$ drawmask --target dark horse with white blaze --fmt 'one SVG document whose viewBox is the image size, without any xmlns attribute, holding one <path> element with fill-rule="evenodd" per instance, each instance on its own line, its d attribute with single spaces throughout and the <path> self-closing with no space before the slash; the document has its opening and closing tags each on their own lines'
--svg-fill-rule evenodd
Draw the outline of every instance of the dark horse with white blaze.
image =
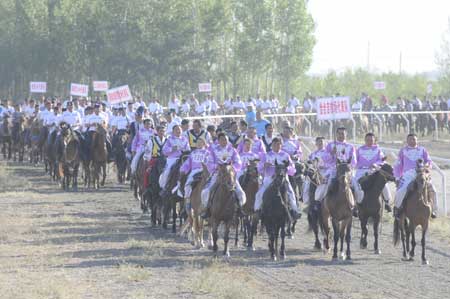
<svg viewBox="0 0 450 299">
<path fill-rule="evenodd" d="M 246 195 L 246 202 L 243 207 L 243 209 L 245 216 L 243 217 L 244 239 L 244 243 L 248 249 L 254 249 L 253 244 L 253 238 L 256 233 L 258 220 L 258 217 L 256 217 L 254 209 L 255 197 L 259 187 L 257 165 L 258 159 L 250 162 L 246 169 L 245 173 L 240 177 L 240 183 Z"/>
<path fill-rule="evenodd" d="M 235 182 L 235 172 L 233 168 L 230 164 L 222 164 L 218 166 L 217 181 L 211 190 L 210 205 L 211 216 L 209 221 L 213 242 L 213 251 L 217 257 L 218 245 L 217 246 L 218 237 L 218 229 L 220 224 L 224 222 L 224 246 L 223 255 L 229 257 L 230 255 L 228 246 L 230 229 L 233 225 L 238 226 L 237 207 L 237 203 L 235 191 L 236 187 Z"/>
<path fill-rule="evenodd" d="M 352 209 L 354 204 L 354 200 L 351 188 L 351 172 L 350 161 L 343 161 L 337 160 L 336 169 L 337 178 L 332 183 L 325 198 L 324 209 L 322 216 L 324 220 L 324 230 L 326 234 L 329 230 L 328 226 L 327 213 L 331 218 L 334 236 L 333 259 L 337 259 L 337 249 L 339 240 L 341 241 L 340 246 L 340 250 L 343 259 L 351 260 L 351 254 L 350 245 L 351 239 L 352 217 Z M 344 236 L 347 247 L 345 254 L 343 251 Z"/>
<path fill-rule="evenodd" d="M 373 222 L 374 240 L 374 250 L 375 254 L 380 254 L 378 242 L 380 223 L 382 218 L 384 205 L 382 197 L 382 191 L 387 183 L 395 181 L 395 177 L 393 175 L 393 167 L 385 162 L 380 168 L 376 170 L 371 174 L 362 177 L 358 180 L 364 192 L 364 196 L 362 202 L 356 206 L 358 206 L 359 216 L 361 227 L 361 235 L 360 246 L 363 250 L 367 248 L 367 239 L 368 231 L 367 226 L 369 218 L 372 218 Z"/>
<path fill-rule="evenodd" d="M 416 244 L 415 237 L 415 230 L 417 226 L 422 226 L 422 237 L 421 241 L 422 251 L 422 262 L 424 265 L 428 264 L 425 253 L 426 243 L 426 236 L 431 216 L 433 192 L 430 181 L 431 178 L 429 169 L 423 165 L 423 160 L 419 159 L 417 163 L 416 170 L 416 179 L 408 185 L 408 190 L 405 196 L 403 203 L 404 208 L 399 220 L 397 218 L 394 222 L 394 245 L 398 244 L 400 234 L 403 248 L 403 259 L 405 260 L 412 261 L 415 255 L 415 248 Z M 405 238 L 405 231 L 406 233 L 406 241 Z"/>
<path fill-rule="evenodd" d="M 264 193 L 263 197 L 262 212 L 261 219 L 262 217 L 262 222 L 266 228 L 269 239 L 268 244 L 272 260 L 276 260 L 278 255 L 282 259 L 286 258 L 285 247 L 285 239 L 286 233 L 285 228 L 287 223 L 291 221 L 289 210 L 289 204 L 287 196 L 288 185 L 287 172 L 288 162 L 279 164 L 275 160 L 275 172 L 273 181 Z M 278 237 L 281 236 L 281 244 L 279 252 L 278 250 Z"/>
</svg>

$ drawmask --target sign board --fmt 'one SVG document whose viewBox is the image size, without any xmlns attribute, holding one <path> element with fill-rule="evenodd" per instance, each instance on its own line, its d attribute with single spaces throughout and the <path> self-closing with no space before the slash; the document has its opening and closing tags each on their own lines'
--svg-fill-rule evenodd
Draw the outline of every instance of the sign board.
<svg viewBox="0 0 450 299">
<path fill-rule="evenodd" d="M 432 93 L 432 83 L 428 83 L 427 86 L 427 93 L 430 94 Z"/>
<path fill-rule="evenodd" d="M 212 90 L 212 88 L 211 83 L 200 83 L 199 86 L 199 92 L 204 93 L 211 92 Z"/>
<path fill-rule="evenodd" d="M 30 93 L 46 93 L 47 89 L 47 83 L 45 82 L 30 82 Z"/>
<path fill-rule="evenodd" d="M 337 97 L 333 98 L 321 98 L 317 100 L 317 120 L 330 120 L 347 119 L 351 119 L 352 115 L 351 114 L 350 97 Z"/>
<path fill-rule="evenodd" d="M 103 91 L 107 91 L 109 87 L 108 81 L 93 81 L 93 89 L 94 91 L 98 91 L 102 92 Z"/>
<path fill-rule="evenodd" d="M 87 85 L 72 83 L 71 84 L 70 91 L 70 95 L 74 96 L 78 96 L 87 97 L 88 95 L 89 90 L 89 86 Z"/>
<path fill-rule="evenodd" d="M 374 84 L 374 89 L 377 90 L 383 90 L 387 87 L 386 86 L 385 82 L 381 81 L 375 81 Z"/>
<path fill-rule="evenodd" d="M 123 85 L 125 86 L 118 87 L 111 89 L 109 89 L 106 93 L 108 101 L 111 105 L 117 104 L 123 102 L 130 101 L 132 100 L 132 96 L 128 85 Z"/>
</svg>

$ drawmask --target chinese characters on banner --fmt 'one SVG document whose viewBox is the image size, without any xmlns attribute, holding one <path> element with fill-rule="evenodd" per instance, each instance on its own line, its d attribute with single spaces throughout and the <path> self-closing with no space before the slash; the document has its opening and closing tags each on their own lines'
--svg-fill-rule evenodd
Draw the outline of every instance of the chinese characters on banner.
<svg viewBox="0 0 450 299">
<path fill-rule="evenodd" d="M 352 119 L 350 103 L 350 97 L 337 97 L 333 98 L 321 98 L 317 100 L 317 120 L 327 120 L 348 119 Z"/>
<path fill-rule="evenodd" d="M 93 90 L 97 92 L 97 91 L 101 92 L 102 91 L 107 91 L 109 87 L 108 85 L 109 85 L 107 81 L 93 81 Z"/>
<path fill-rule="evenodd" d="M 211 83 L 200 83 L 199 86 L 199 92 L 203 93 L 204 92 L 211 92 L 212 90 L 212 88 Z"/>
<path fill-rule="evenodd" d="M 78 96 L 87 97 L 88 95 L 89 89 L 88 85 L 79 84 L 73 83 L 71 83 L 70 90 L 70 95 L 74 96 Z"/>
<path fill-rule="evenodd" d="M 45 82 L 30 82 L 30 93 L 46 93 L 47 89 L 47 83 Z"/>
<path fill-rule="evenodd" d="M 132 100 L 132 96 L 128 85 L 123 85 L 125 86 L 118 87 L 111 89 L 106 92 L 108 101 L 111 105 L 114 105 L 123 102 L 130 101 Z"/>
<path fill-rule="evenodd" d="M 386 85 L 384 81 L 375 81 L 374 84 L 374 89 L 377 90 L 384 90 L 386 87 Z"/>
</svg>

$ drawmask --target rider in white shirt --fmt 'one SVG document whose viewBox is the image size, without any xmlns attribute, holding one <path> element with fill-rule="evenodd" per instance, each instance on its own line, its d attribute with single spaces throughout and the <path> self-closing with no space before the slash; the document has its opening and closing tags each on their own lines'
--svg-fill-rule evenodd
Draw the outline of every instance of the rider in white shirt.
<svg viewBox="0 0 450 299">
<path fill-rule="evenodd" d="M 62 113 L 61 116 L 58 121 L 58 125 L 59 125 L 63 122 L 67 123 L 74 130 L 78 131 L 80 128 L 81 123 L 82 123 L 80 114 L 76 111 L 73 110 L 73 103 L 71 102 L 67 102 L 66 104 L 67 110 Z"/>
<path fill-rule="evenodd" d="M 171 110 L 176 111 L 174 112 L 179 113 L 179 107 L 180 105 L 179 100 L 176 95 L 173 95 L 172 99 L 168 102 L 168 109 Z"/>
</svg>

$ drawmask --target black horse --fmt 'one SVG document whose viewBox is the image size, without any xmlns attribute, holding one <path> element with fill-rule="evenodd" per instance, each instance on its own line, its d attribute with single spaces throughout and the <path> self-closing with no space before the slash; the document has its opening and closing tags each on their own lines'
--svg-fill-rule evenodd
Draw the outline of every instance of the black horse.
<svg viewBox="0 0 450 299">
<path fill-rule="evenodd" d="M 384 205 L 381 194 L 384 187 L 390 181 L 395 181 L 395 177 L 393 175 L 393 167 L 385 162 L 378 170 L 371 174 L 360 178 L 359 182 L 364 192 L 363 201 L 358 205 L 359 216 L 361 227 L 361 235 L 360 246 L 363 250 L 367 248 L 367 237 L 368 233 L 367 224 L 370 217 L 373 221 L 374 241 L 374 248 L 375 254 L 380 254 L 380 251 L 378 247 L 378 241 L 380 222 L 382 218 Z"/>
<path fill-rule="evenodd" d="M 126 157 L 126 151 L 128 144 L 128 135 L 125 130 L 119 130 L 114 136 L 112 140 L 112 152 L 117 169 L 117 178 L 119 183 L 121 184 L 125 182 L 128 165 L 128 161 Z"/>
<path fill-rule="evenodd" d="M 160 195 L 161 190 L 158 179 L 163 171 L 164 167 L 166 163 L 166 159 L 163 155 L 159 157 L 153 158 L 150 162 L 150 172 L 145 174 L 148 177 L 144 178 L 148 185 L 145 190 L 143 194 L 142 199 L 147 211 L 151 211 L 151 221 L 152 225 L 162 224 L 162 213 L 164 205 L 163 199 Z"/>
<path fill-rule="evenodd" d="M 285 248 L 285 237 L 286 233 L 285 228 L 287 223 L 290 221 L 289 205 L 287 195 L 288 182 L 286 176 L 288 163 L 278 164 L 275 160 L 275 172 L 274 179 L 270 186 L 268 187 L 263 196 L 262 215 L 262 222 L 266 228 L 267 233 L 269 237 L 269 248 L 272 260 L 276 260 L 278 255 L 283 259 L 286 257 Z M 278 253 L 278 237 L 281 236 L 281 244 L 279 254 Z"/>
</svg>

